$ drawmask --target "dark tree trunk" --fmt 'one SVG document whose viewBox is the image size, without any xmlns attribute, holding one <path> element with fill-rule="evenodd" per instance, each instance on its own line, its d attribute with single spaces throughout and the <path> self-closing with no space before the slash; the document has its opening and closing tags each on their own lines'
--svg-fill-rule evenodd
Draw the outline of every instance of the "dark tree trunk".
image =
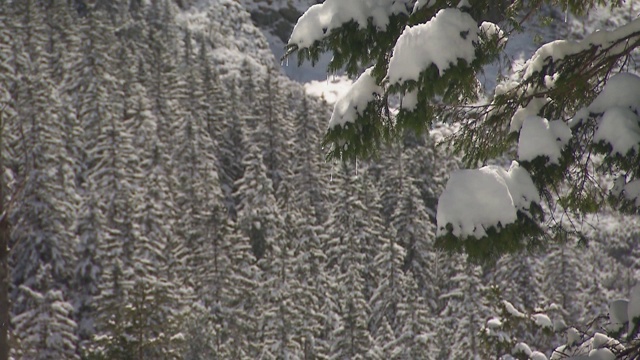
<svg viewBox="0 0 640 360">
<path fill-rule="evenodd" d="M 9 309 L 9 276 L 8 258 L 9 226 L 8 217 L 5 212 L 3 195 L 4 189 L 4 184 L 0 180 L 0 360 L 9 360 L 9 324 L 10 320 Z"/>
<path fill-rule="evenodd" d="M 10 305 L 9 298 L 9 270 L 8 261 L 9 253 L 8 249 L 9 245 L 10 231 L 7 204 L 5 204 L 7 188 L 4 179 L 5 168 L 2 156 L 0 155 L 0 360 L 8 360 L 10 351 L 9 339 L 10 321 L 10 314 L 9 309 Z M 2 117 L 2 109 L 0 109 L 0 154 L 3 152 L 3 131 L 4 125 Z"/>
</svg>

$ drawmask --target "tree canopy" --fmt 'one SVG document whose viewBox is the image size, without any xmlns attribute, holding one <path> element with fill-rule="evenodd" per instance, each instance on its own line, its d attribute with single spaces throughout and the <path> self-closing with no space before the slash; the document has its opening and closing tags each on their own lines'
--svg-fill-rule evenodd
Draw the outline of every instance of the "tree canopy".
<svg viewBox="0 0 640 360">
<path fill-rule="evenodd" d="M 502 254 L 581 235 L 574 223 L 608 205 L 623 212 L 637 213 L 640 205 L 640 117 L 640 78 L 633 73 L 633 52 L 640 44 L 640 19 L 635 18 L 617 28 L 595 32 L 580 40 L 558 40 L 541 45 L 525 63 L 499 78 L 495 87 L 487 91 L 478 80 L 487 65 L 504 60 L 503 51 L 511 36 L 522 30 L 527 21 L 539 19 L 541 9 L 551 6 L 575 15 L 585 14 L 596 6 L 621 7 L 622 1 L 591 0 L 587 1 L 559 0 L 505 1 L 467 0 L 363 0 L 347 2 L 327 0 L 310 8 L 301 16 L 292 33 L 285 56 L 296 54 L 300 63 L 307 61 L 315 63 L 323 52 L 333 52 L 333 57 L 328 66 L 329 72 L 344 71 L 355 80 L 351 88 L 336 104 L 323 140 L 329 159 L 367 158 L 378 155 L 387 143 L 397 141 L 409 131 L 428 132 L 436 123 L 446 123 L 455 130 L 446 143 L 461 156 L 469 169 L 453 173 L 438 204 L 437 244 L 446 249 L 465 252 L 475 260 L 496 259 Z"/>
</svg>

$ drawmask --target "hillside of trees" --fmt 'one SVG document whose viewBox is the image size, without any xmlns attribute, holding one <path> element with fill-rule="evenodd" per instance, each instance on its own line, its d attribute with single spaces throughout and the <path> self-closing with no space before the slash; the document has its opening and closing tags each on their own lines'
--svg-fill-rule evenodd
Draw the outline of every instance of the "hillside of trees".
<svg viewBox="0 0 640 360">
<path fill-rule="evenodd" d="M 494 359 L 499 350 L 485 335 L 488 321 L 503 311 L 503 299 L 528 315 L 545 311 L 557 324 L 566 323 L 587 330 L 612 298 L 628 296 L 640 272 L 637 218 L 600 214 L 598 229 L 589 231 L 589 241 L 569 238 L 540 252 L 506 255 L 493 263 L 479 265 L 435 248 L 435 210 L 449 173 L 460 166 L 459 160 L 437 144 L 450 131 L 445 127 L 431 135 L 405 134 L 397 145 L 386 147 L 374 161 L 327 162 L 320 142 L 332 109 L 320 99 L 306 96 L 302 87 L 283 76 L 264 39 L 238 1 L 216 0 L 184 12 L 171 0 L 98 0 L 90 3 L 62 0 L 0 0 L 0 226 L 0 237 L 8 235 L 9 358 L 17 359 Z M 511 329 L 514 341 L 523 341 L 547 354 L 564 341 L 561 325 L 556 332 L 522 323 Z"/>
</svg>

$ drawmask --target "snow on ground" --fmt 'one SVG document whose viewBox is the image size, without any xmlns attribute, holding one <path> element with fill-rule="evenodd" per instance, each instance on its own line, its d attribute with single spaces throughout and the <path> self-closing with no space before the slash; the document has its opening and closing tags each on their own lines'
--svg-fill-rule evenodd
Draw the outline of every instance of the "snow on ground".
<svg viewBox="0 0 640 360">
<path fill-rule="evenodd" d="M 304 84 L 305 90 L 308 95 L 314 96 L 322 98 L 330 104 L 335 104 L 337 100 L 346 94 L 352 86 L 353 82 L 354 81 L 343 75 L 341 76 L 330 76 L 325 80 L 312 80 Z"/>
<path fill-rule="evenodd" d="M 294 53 L 287 59 L 281 62 L 281 69 L 290 79 L 305 84 L 314 81 L 320 81 L 327 78 L 327 67 L 332 57 L 332 53 L 326 53 L 320 56 L 317 63 L 313 65 L 308 61 L 298 66 L 298 59 L 296 54 Z M 280 62 L 285 52 L 285 45 L 280 38 L 268 32 L 264 32 L 270 48 L 276 59 Z"/>
</svg>

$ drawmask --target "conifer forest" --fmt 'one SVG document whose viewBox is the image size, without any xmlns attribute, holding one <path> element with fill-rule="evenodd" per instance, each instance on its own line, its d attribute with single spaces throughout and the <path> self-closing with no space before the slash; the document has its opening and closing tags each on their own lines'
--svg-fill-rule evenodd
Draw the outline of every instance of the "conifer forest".
<svg viewBox="0 0 640 360">
<path fill-rule="evenodd" d="M 68 360 L 385 359 L 473 360 L 504 359 L 516 343 L 548 355 L 565 342 L 567 325 L 587 333 L 599 327 L 612 299 L 628 297 L 640 273 L 640 224 L 636 215 L 621 215 L 605 208 L 585 221 L 580 237 L 568 237 L 538 249 L 507 254 L 488 262 L 469 261 L 464 253 L 450 253 L 435 247 L 437 202 L 452 171 L 463 167 L 460 156 L 440 144 L 456 130 L 443 125 L 419 134 L 408 132 L 373 158 L 330 162 L 321 143 L 334 107 L 287 76 L 243 3 L 233 0 L 183 1 L 161 0 L 0 0 L 0 360 Z M 491 336 L 499 316 L 513 317 L 501 337 Z M 529 352 L 510 359 L 536 359 Z"/>
</svg>

